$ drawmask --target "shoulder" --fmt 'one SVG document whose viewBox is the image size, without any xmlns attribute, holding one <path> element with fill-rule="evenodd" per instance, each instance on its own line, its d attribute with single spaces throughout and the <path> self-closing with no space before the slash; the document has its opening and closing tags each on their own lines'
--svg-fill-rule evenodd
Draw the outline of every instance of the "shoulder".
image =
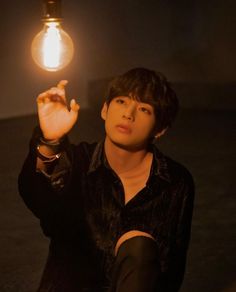
<svg viewBox="0 0 236 292">
<path fill-rule="evenodd" d="M 165 159 L 167 163 L 167 167 L 171 181 L 175 183 L 176 183 L 181 181 L 188 184 L 193 184 L 193 177 L 190 171 L 182 164 L 178 162 L 167 156 L 165 156 Z"/>
<path fill-rule="evenodd" d="M 170 185 L 177 187 L 179 185 L 185 186 L 189 186 L 190 188 L 194 188 L 194 182 L 193 177 L 190 171 L 182 164 L 176 161 L 168 156 L 164 155 L 158 148 L 154 147 L 154 151 L 157 165 L 157 171 L 160 177 L 163 178 L 170 183 Z"/>
<path fill-rule="evenodd" d="M 166 169 L 166 173 L 168 174 L 169 179 L 168 183 L 163 184 L 163 196 L 170 198 L 170 206 L 169 204 L 174 217 L 175 212 L 180 212 L 178 211 L 184 212 L 187 218 L 191 218 L 192 214 L 195 196 L 195 189 L 194 180 L 192 175 L 190 171 L 182 164 L 167 156 L 162 154 L 164 158 L 162 158 L 165 162 Z"/>
<path fill-rule="evenodd" d="M 180 163 L 168 157 L 166 157 L 167 164 L 171 182 L 171 187 L 172 193 L 177 200 L 178 201 L 180 200 L 189 211 L 192 212 L 194 199 L 195 195 L 195 186 L 193 177 L 189 170 L 183 165 Z"/>
</svg>

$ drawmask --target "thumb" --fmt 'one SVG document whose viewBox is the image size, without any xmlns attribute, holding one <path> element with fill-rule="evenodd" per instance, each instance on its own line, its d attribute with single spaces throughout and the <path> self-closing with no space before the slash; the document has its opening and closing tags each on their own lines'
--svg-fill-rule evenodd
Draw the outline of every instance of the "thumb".
<svg viewBox="0 0 236 292">
<path fill-rule="evenodd" d="M 80 108 L 79 104 L 76 103 L 75 99 L 72 99 L 70 102 L 70 114 L 73 120 L 76 120 L 78 116 L 78 112 Z"/>
<path fill-rule="evenodd" d="M 70 105 L 71 111 L 78 112 L 80 108 L 79 104 L 77 103 L 76 103 L 75 99 L 73 99 L 70 101 Z"/>
</svg>

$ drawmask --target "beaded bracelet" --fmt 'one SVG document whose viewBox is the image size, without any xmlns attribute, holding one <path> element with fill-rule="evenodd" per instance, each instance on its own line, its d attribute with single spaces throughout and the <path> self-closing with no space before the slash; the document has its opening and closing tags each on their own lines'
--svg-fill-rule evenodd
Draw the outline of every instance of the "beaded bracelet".
<svg viewBox="0 0 236 292">
<path fill-rule="evenodd" d="M 39 139 L 42 144 L 50 146 L 57 146 L 61 144 L 62 139 L 48 140 L 43 137 L 40 137 Z"/>
<path fill-rule="evenodd" d="M 64 140 L 64 137 L 60 139 L 53 140 L 49 140 L 45 139 L 42 135 L 39 139 L 39 145 L 42 144 L 40 145 L 45 145 L 51 148 L 53 152 L 57 153 L 61 152 L 61 147 Z"/>
</svg>

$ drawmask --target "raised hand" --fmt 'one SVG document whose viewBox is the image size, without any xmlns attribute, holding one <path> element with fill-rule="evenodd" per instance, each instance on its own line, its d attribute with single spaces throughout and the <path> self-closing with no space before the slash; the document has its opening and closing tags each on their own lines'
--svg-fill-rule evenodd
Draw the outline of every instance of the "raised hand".
<svg viewBox="0 0 236 292">
<path fill-rule="evenodd" d="M 68 82 L 67 80 L 61 80 L 56 87 L 52 87 L 52 88 L 40 94 L 37 98 L 38 113 L 39 119 L 40 127 L 43 133 L 45 139 L 52 140 L 60 139 L 62 137 L 71 130 L 71 129 L 76 122 L 78 116 L 79 106 L 73 98 L 70 102 L 70 106 L 68 109 L 65 93 L 65 87 Z"/>
</svg>

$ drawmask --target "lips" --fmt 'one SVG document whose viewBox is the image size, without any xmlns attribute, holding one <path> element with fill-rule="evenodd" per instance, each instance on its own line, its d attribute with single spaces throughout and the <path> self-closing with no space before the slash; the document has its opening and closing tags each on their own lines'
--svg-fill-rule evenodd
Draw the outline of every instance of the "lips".
<svg viewBox="0 0 236 292">
<path fill-rule="evenodd" d="M 131 127 L 123 124 L 119 124 L 115 127 L 119 130 L 118 131 L 122 133 L 129 134 L 132 132 Z"/>
</svg>

